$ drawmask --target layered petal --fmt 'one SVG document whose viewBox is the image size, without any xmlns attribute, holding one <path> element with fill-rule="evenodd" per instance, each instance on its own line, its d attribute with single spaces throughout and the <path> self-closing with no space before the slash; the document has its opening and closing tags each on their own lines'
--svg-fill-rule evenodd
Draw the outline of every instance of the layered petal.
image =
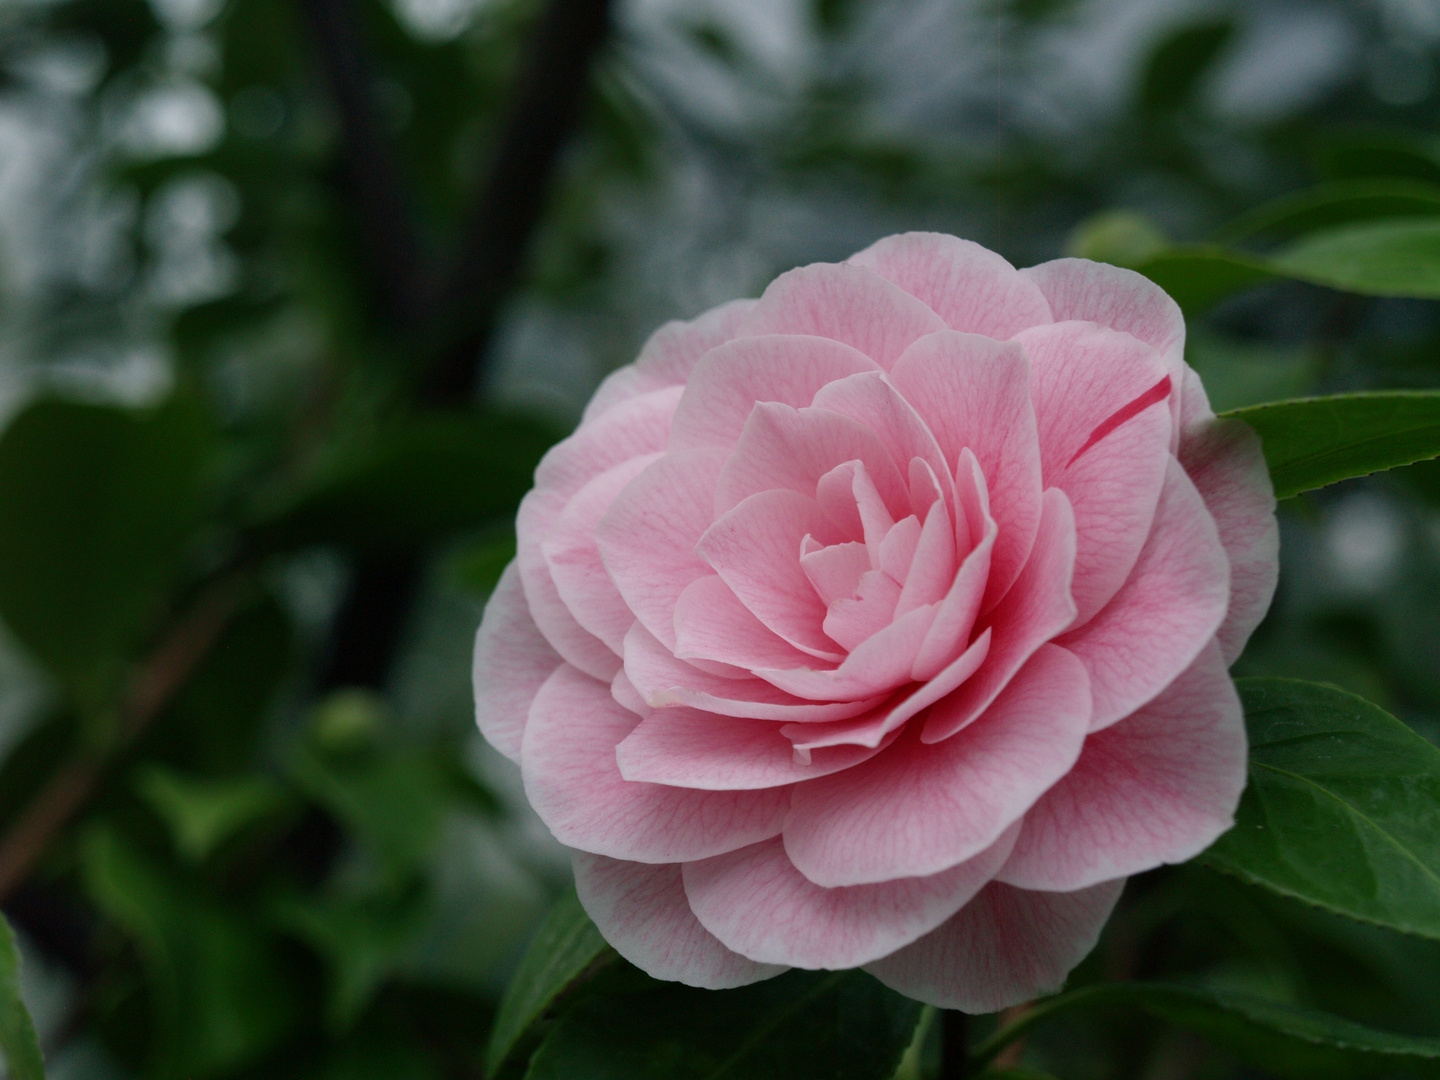
<svg viewBox="0 0 1440 1080">
<path fill-rule="evenodd" d="M 841 888 L 822 888 L 807 880 L 791 863 L 780 840 L 772 840 L 714 858 L 688 863 L 683 868 L 684 889 L 697 919 L 726 946 L 755 960 L 812 969 L 843 969 L 857 966 L 896 951 L 937 927 L 974 896 L 990 879 L 1012 847 L 1016 830 L 1012 829 L 984 852 L 937 875 Z"/>
<path fill-rule="evenodd" d="M 1072 892 L 1030 892 L 994 881 L 942 926 L 905 948 L 865 967 L 891 989 L 936 1006 L 976 1014 L 991 1013 L 1061 989 L 1069 972 L 1092 950 L 1123 889 L 1123 879 Z"/>
<path fill-rule="evenodd" d="M 488 742 L 507 757 L 518 762 L 527 714 L 540 687 L 563 661 L 537 629 L 526 605 L 516 563 L 512 561 L 505 569 L 487 603 L 474 646 L 472 676 L 478 727 Z"/>
<path fill-rule="evenodd" d="M 909 729 L 886 751 L 856 767 L 796 786 L 784 828 L 784 843 L 791 860 L 805 877 L 821 886 L 857 885 L 934 874 L 968 860 L 997 841 L 1076 761 L 1084 741 L 1090 713 L 1088 681 L 1082 665 L 1062 648 L 1047 646 L 1038 651 L 978 721 L 938 745 L 926 745 Z"/>
<path fill-rule="evenodd" d="M 701 791 L 623 780 L 616 758 L 616 747 L 641 721 L 613 700 L 609 686 L 563 664 L 541 687 L 531 707 L 523 739 L 521 761 L 527 800 L 557 839 L 567 846 L 617 859 L 650 863 L 674 862 L 704 858 L 778 835 L 790 796 L 784 787 L 751 792 Z"/>
<path fill-rule="evenodd" d="M 1140 711 L 1089 737 L 1077 764 L 1027 813 L 1019 843 L 999 878 L 1020 888 L 1068 891 L 1147 870 L 1160 864 L 1183 862 L 1204 850 L 1230 826 L 1246 778 L 1247 745 L 1241 705 L 1218 646 L 1212 642 L 1189 669 Z"/>
<path fill-rule="evenodd" d="M 757 963 L 727 949 L 697 921 L 688 904 L 678 864 L 649 865 L 622 861 L 576 851 L 572 855 L 576 889 L 582 905 L 607 941 L 627 960 L 652 977 L 707 989 L 726 989 L 757 982 L 781 973 L 784 967 Z"/>
</svg>

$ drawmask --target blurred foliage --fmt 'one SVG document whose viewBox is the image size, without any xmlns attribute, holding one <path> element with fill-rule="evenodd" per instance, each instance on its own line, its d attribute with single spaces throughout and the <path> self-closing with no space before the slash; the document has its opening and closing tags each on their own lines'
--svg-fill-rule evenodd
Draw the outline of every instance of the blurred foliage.
<svg viewBox="0 0 1440 1080">
<path fill-rule="evenodd" d="M 1241 819 L 1270 815 L 1285 849 L 1259 851 L 1237 832 L 1202 862 L 1138 877 L 1068 996 L 1019 1017 L 971 1019 L 970 1043 L 1002 1054 L 984 1076 L 1063 1079 L 1433 1074 L 1440 1026 L 1440 947 L 1433 923 L 1434 799 L 1440 699 L 1440 465 L 1355 477 L 1435 455 L 1440 361 L 1440 148 L 1436 23 L 1422 3 L 1224 2 L 1193 8 L 1080 0 L 815 0 L 788 6 L 671 1 L 620 9 L 494 335 L 473 342 L 481 392 L 442 408 L 421 393 L 427 370 L 483 305 L 478 296 L 438 299 L 485 200 L 543 8 L 537 0 L 153 0 L 0 2 L 0 885 L 27 964 L 0 940 L 0 1044 L 14 1077 L 37 1075 L 18 984 L 32 1003 L 52 1075 L 77 1078 L 867 1077 L 935 1078 L 944 1024 L 861 973 L 802 973 L 723 994 L 655 983 L 614 957 L 567 890 L 565 858 L 526 811 L 513 770 L 479 742 L 470 719 L 469 648 L 481 604 L 514 551 L 512 516 L 536 463 L 607 369 L 630 359 L 655 324 L 758 289 L 776 272 L 918 226 L 974 237 L 1022 265 L 1070 252 L 1140 270 L 1176 294 L 1190 318 L 1189 358 L 1222 411 L 1315 394 L 1355 397 L 1251 411 L 1284 482 L 1282 591 L 1237 671 L 1335 683 L 1376 705 L 1331 690 L 1250 718 L 1256 770 L 1290 752 L 1287 709 L 1342 760 L 1345 775 L 1256 784 Z M 398 629 L 355 665 L 347 604 L 387 571 L 419 581 Z M 360 161 L 315 12 L 353 14 L 360 100 L 381 155 Z M 400 196 L 384 215 L 356 192 L 391 169 Z M 1378 871 L 1365 880 L 1332 842 L 1344 829 Z M 78 791 L 57 829 L 36 811 Z M 430 303 L 407 316 L 395 281 Z M 405 259 L 376 259 L 386 236 Z"/>
</svg>

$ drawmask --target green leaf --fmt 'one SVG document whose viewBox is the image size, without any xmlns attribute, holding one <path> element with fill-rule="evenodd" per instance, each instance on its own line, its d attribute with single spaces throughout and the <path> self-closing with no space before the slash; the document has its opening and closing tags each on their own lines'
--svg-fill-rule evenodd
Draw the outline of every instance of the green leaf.
<svg viewBox="0 0 1440 1080">
<path fill-rule="evenodd" d="M 1229 295 L 1258 285 L 1277 280 L 1280 276 L 1264 257 L 1235 252 L 1216 245 L 1178 246 L 1149 257 L 1133 266 L 1167 292 L 1181 308 L 1187 318 L 1195 318 Z"/>
<path fill-rule="evenodd" d="M 582 907 L 573 888 L 562 895 L 538 929 L 500 1003 L 486 1052 L 486 1075 L 494 1076 L 514 1053 L 534 1026 L 584 974 L 615 956 Z"/>
<path fill-rule="evenodd" d="M 1440 750 L 1378 707 L 1337 688 L 1294 680 L 1238 679 L 1250 742 L 1250 780 L 1236 815 L 1236 825 L 1202 856 L 1206 864 L 1268 888 L 1346 916 L 1440 940 Z"/>
<path fill-rule="evenodd" d="M 1137 103 L 1142 111 L 1157 112 L 1174 110 L 1186 104 L 1194 98 L 1203 78 L 1217 60 L 1234 33 L 1234 23 L 1227 19 L 1202 22 L 1182 28 L 1163 39 L 1150 55 L 1141 78 Z"/>
<path fill-rule="evenodd" d="M 1247 407 L 1223 414 L 1246 422 L 1259 433 L 1277 497 L 1284 498 L 1340 481 L 1440 456 L 1440 391 L 1377 391 L 1299 399 Z"/>
<path fill-rule="evenodd" d="M 1440 220 L 1412 218 L 1357 224 L 1310 234 L 1274 256 L 1271 265 L 1277 273 L 1337 289 L 1377 296 L 1440 298 Z"/>
<path fill-rule="evenodd" d="M 494 414 L 428 416 L 385 431 L 368 454 L 348 455 L 306 492 L 279 511 L 265 516 L 252 530 L 253 541 L 264 548 L 287 549 L 325 543 L 354 548 L 381 549 L 430 541 L 511 515 L 532 484 L 535 466 L 558 434 L 545 426 L 524 418 Z"/>
<path fill-rule="evenodd" d="M 1417 180 L 1386 178 L 1363 178 L 1322 183 L 1272 200 L 1237 217 L 1215 232 L 1212 237 L 1216 242 L 1231 243 L 1259 237 L 1286 239 L 1314 231 L 1371 219 L 1440 215 L 1440 185 Z"/>
<path fill-rule="evenodd" d="M 158 765 L 151 765 L 140 773 L 137 782 L 138 790 L 170 828 L 177 851 L 191 863 L 202 863 L 216 848 L 240 830 L 286 806 L 284 791 L 268 777 L 254 775 L 218 780 L 208 780 L 184 776 Z"/>
<path fill-rule="evenodd" d="M 183 543 L 195 519 L 199 475 L 205 443 L 205 427 L 196 410 L 183 400 L 146 412 L 50 400 L 30 406 L 0 435 L 0 617 L 86 708 L 103 706 L 130 655 L 148 630 L 174 574 Z"/>
<path fill-rule="evenodd" d="M 1440 1039 L 1406 1036 L 1379 1031 L 1315 1010 L 1275 1002 L 1246 994 L 1197 987 L 1155 983 L 1116 983 L 1089 987 L 1040 1002 L 1027 1016 L 1004 1029 L 975 1049 L 975 1056 L 982 1061 L 990 1059 L 1038 1023 L 1059 1012 L 1079 1007 L 1126 1006 L 1138 1008 L 1156 1017 L 1197 1032 L 1243 1060 L 1278 1075 L 1303 1080 L 1351 1080 L 1403 1071 L 1423 1076 L 1440 1076 Z"/>
<path fill-rule="evenodd" d="M 528 1080 L 772 1080 L 809 1076 L 838 1080 L 888 1080 L 896 1070 L 920 1016 L 921 1005 L 892 992 L 864 972 L 793 972 L 737 990 L 708 991 L 670 984 L 632 995 L 597 996 L 568 1010 L 537 1050 L 526 1075 Z"/>
<path fill-rule="evenodd" d="M 20 995 L 19 976 L 20 957 L 14 934 L 7 920 L 0 914 L 0 1049 L 10 1080 L 44 1080 L 43 1057 L 29 1013 Z"/>
<path fill-rule="evenodd" d="M 252 1061 L 278 1042 L 298 1019 L 294 985 L 286 977 L 276 945 L 243 911 L 225 907 L 206 897 L 194 883 L 164 872 L 109 825 L 94 825 L 80 839 L 80 863 L 87 892 L 98 909 L 134 940 L 149 974 L 149 996 L 154 1018 L 150 1075 L 169 1080 L 230 1071 Z"/>
</svg>

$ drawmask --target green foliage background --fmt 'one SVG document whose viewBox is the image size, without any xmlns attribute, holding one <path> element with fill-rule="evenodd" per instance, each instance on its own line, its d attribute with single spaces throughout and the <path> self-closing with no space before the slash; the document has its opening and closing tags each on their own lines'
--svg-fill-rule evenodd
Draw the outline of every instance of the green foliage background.
<svg viewBox="0 0 1440 1080">
<path fill-rule="evenodd" d="M 800 1078 L 910 1080 L 978 1074 L 1063 1080 L 1440 1075 L 1440 464 L 1440 19 L 1430 5 L 1389 0 L 1168 4 L 1137 0 L 796 0 L 788 4 L 660 0 L 0 0 L 0 900 L 20 942 L 0 933 L 0 1046 L 12 1076 L 76 1078 Z M 1139 876 L 1068 992 L 1022 1013 L 960 1021 L 904 1000 L 861 973 L 795 973 L 717 994 L 652 982 L 608 950 L 568 889 L 566 858 L 525 807 L 514 771 L 478 740 L 470 713 L 469 647 L 483 601 L 513 551 L 512 515 L 541 453 L 575 421 L 589 391 L 660 323 L 760 289 L 775 273 L 914 227 L 970 236 L 1024 265 L 1071 252 L 1138 269 L 1173 293 L 1190 318 L 1189 355 L 1215 402 L 1259 429 L 1282 503 L 1283 573 L 1275 608 L 1239 664 L 1254 754 L 1239 826 L 1196 862 Z"/>
</svg>

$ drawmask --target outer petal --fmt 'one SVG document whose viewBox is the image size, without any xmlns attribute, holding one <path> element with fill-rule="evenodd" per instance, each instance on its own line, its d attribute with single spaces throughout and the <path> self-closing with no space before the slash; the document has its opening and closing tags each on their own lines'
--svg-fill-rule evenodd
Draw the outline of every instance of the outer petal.
<svg viewBox="0 0 1440 1080">
<path fill-rule="evenodd" d="M 874 361 L 852 347 L 827 338 L 799 335 L 771 335 L 738 339 L 714 349 L 695 366 L 676 411 L 670 434 L 671 450 L 713 446 L 727 449 L 734 446 L 756 402 L 777 402 L 797 408 L 811 405 L 816 393 L 828 383 L 863 371 L 879 371 Z"/>
<path fill-rule="evenodd" d="M 926 303 L 953 329 L 1003 340 L 1025 328 L 1051 321 L 1050 306 L 1037 285 L 997 254 L 973 242 L 938 233 L 913 232 L 884 238 L 847 261 L 874 271 Z"/>
<path fill-rule="evenodd" d="M 621 402 L 650 391 L 684 384 L 695 364 L 706 352 L 732 338 L 737 327 L 746 318 L 757 301 L 741 298 L 716 307 L 689 322 L 673 321 L 661 326 L 644 345 L 636 361 L 613 372 L 603 381 L 586 407 L 582 423 L 587 423 Z"/>
<path fill-rule="evenodd" d="M 563 661 L 536 628 L 525 601 L 516 563 L 512 561 L 505 569 L 487 604 L 475 642 L 472 670 L 477 722 L 484 737 L 500 752 L 518 763 L 529 707 L 543 684 Z"/>
<path fill-rule="evenodd" d="M 726 989 L 760 981 L 781 973 L 784 967 L 756 963 L 725 948 L 692 914 L 685 894 L 679 864 L 645 865 L 575 851 L 572 855 L 576 886 L 581 903 L 607 941 L 627 960 L 654 978 L 710 989 Z"/>
<path fill-rule="evenodd" d="M 990 1013 L 1060 989 L 1070 971 L 1090 952 L 1121 893 L 1123 879 L 1068 893 L 1025 891 L 994 882 L 941 927 L 907 947 L 865 968 L 882 982 L 905 995 L 941 1007 L 977 1014 Z"/>
<path fill-rule="evenodd" d="M 816 264 L 784 273 L 772 282 L 740 328 L 744 337 L 765 334 L 802 334 L 826 337 L 851 345 L 887 369 L 909 344 L 922 335 L 946 328 L 942 319 L 925 304 L 878 275 L 857 266 L 842 264 Z"/>
<path fill-rule="evenodd" d="M 1021 888 L 1068 891 L 1194 857 L 1233 824 L 1233 814 L 1246 780 L 1247 745 L 1241 705 L 1218 648 L 1213 642 L 1187 671 L 1151 703 L 1124 720 L 1089 737 L 1077 765 L 1027 813 L 1020 841 L 999 878 Z"/>
<path fill-rule="evenodd" d="M 701 923 L 727 946 L 751 958 L 805 968 L 847 969 L 884 956 L 928 933 L 960 909 L 988 882 L 1012 847 L 1017 829 L 1011 829 L 988 849 L 967 862 L 930 877 L 902 879 L 844 888 L 822 888 L 807 880 L 791 863 L 779 839 L 706 860 L 684 864 L 683 879 L 690 906 Z"/>
<path fill-rule="evenodd" d="M 650 863 L 674 862 L 708 857 L 778 835 L 788 801 L 788 788 L 752 792 L 702 792 L 623 780 L 614 749 L 641 721 L 613 700 L 609 687 L 567 665 L 560 667 L 541 688 L 531 708 L 522 746 L 522 772 L 527 800 L 554 835 L 567 846 L 620 859 Z"/>
<path fill-rule="evenodd" d="M 947 331 L 920 339 L 899 359 L 891 373 L 891 381 L 919 413 L 939 441 L 951 470 L 957 468 L 961 452 L 968 447 L 974 454 L 986 480 L 992 514 L 998 526 L 985 606 L 990 606 L 1008 590 L 1028 558 L 1040 520 L 1042 491 L 1040 455 L 1035 415 L 1030 395 L 1030 365 L 1021 347 L 975 335 Z"/>
<path fill-rule="evenodd" d="M 1184 400 L 1187 424 L 1180 438 L 1179 459 L 1216 522 L 1231 568 L 1231 591 L 1228 612 L 1217 634 L 1226 663 L 1233 663 L 1268 609 L 1277 584 L 1279 539 L 1275 497 L 1258 435 L 1241 421 L 1215 418 L 1210 412 L 1197 376 L 1187 370 Z M 1192 409 L 1201 415 L 1191 420 Z"/>
<path fill-rule="evenodd" d="M 1088 682 L 1081 664 L 1059 647 L 1045 646 L 1036 654 L 979 721 L 938 745 L 924 745 L 910 730 L 885 752 L 855 768 L 796 786 L 784 829 L 785 848 L 797 868 L 814 883 L 825 886 L 854 885 L 935 874 L 971 858 L 991 845 L 1073 766 L 1084 740 L 1089 717 Z"/>
<path fill-rule="evenodd" d="M 1086 624 L 1058 640 L 1077 655 L 1090 672 L 1095 708 L 1092 726 L 1097 729 L 1119 720 L 1153 698 L 1192 663 L 1215 633 L 1225 615 L 1229 594 L 1229 567 L 1216 527 L 1197 491 L 1178 463 L 1171 459 L 1150 535 L 1129 578 L 1105 609 Z"/>
<path fill-rule="evenodd" d="M 646 629 L 673 650 L 675 643 L 674 610 L 679 597 L 690 583 L 713 572 L 693 549 L 713 520 L 713 489 L 725 459 L 722 451 L 708 449 L 670 453 L 659 459 L 626 486 L 596 526 L 596 542 L 605 567 L 624 601 Z"/>
<path fill-rule="evenodd" d="M 668 708 L 655 711 L 618 744 L 616 754 L 621 773 L 627 780 L 644 781 L 700 790 L 748 790 L 781 786 L 847 769 L 875 755 L 880 750 L 850 745 L 817 749 L 802 762 L 776 721 L 729 717 L 687 708 Z"/>
</svg>

